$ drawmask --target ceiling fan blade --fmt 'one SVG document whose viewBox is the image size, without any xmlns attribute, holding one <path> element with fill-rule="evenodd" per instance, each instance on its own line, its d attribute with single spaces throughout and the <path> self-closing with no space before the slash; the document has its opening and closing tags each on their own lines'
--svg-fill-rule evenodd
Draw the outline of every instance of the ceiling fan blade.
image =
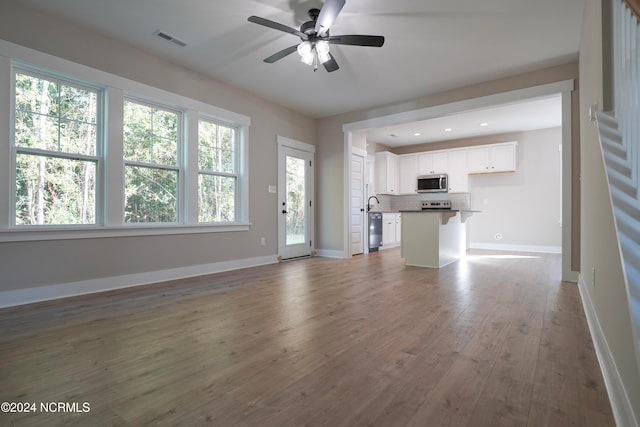
<svg viewBox="0 0 640 427">
<path fill-rule="evenodd" d="M 263 18 L 256 16 L 250 16 L 247 21 L 268 27 L 274 29 L 288 33 L 296 35 L 303 40 L 307 40 L 308 36 L 298 30 L 288 26 Z"/>
<path fill-rule="evenodd" d="M 327 72 L 331 72 L 335 71 L 339 69 L 339 67 L 333 56 L 329 52 L 330 59 L 324 63 L 323 64 Z"/>
<path fill-rule="evenodd" d="M 264 62 L 269 63 L 273 63 L 283 58 L 296 51 L 297 49 L 297 45 L 296 45 L 289 47 L 278 52 L 264 59 Z"/>
<path fill-rule="evenodd" d="M 335 44 L 347 45 L 364 46 L 379 47 L 383 46 L 385 40 L 384 36 L 360 35 L 340 35 L 336 36 L 332 36 L 328 37 L 327 42 Z"/>
<path fill-rule="evenodd" d="M 316 22 L 315 30 L 317 35 L 320 36 L 324 35 L 328 31 L 342 9 L 345 4 L 345 0 L 327 0 L 324 4 L 321 9 Z"/>
</svg>

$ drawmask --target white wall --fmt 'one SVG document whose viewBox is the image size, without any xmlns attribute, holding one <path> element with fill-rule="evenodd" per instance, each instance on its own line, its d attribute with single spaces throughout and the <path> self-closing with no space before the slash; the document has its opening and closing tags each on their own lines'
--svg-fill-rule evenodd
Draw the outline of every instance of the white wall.
<svg viewBox="0 0 640 427">
<path fill-rule="evenodd" d="M 626 398 L 636 419 L 640 421 L 640 372 L 636 361 L 632 329 L 625 284 L 617 240 L 614 220 L 600 144 L 595 124 L 589 120 L 589 109 L 592 104 L 603 105 L 603 71 L 602 4 L 609 2 L 600 0 L 587 0 L 583 19 L 579 66 L 580 74 L 580 118 L 582 187 L 581 226 L 581 252 L 580 285 L 585 304 L 593 319 L 590 325 L 596 346 L 602 351 L 600 362 L 605 371 L 605 377 L 614 387 L 608 391 L 614 399 L 614 411 Z M 595 274 L 595 286 L 591 281 Z M 628 423 L 619 425 L 632 425 Z"/>
<path fill-rule="evenodd" d="M 517 171 L 506 173 L 469 175 L 470 204 L 472 209 L 483 211 L 468 220 L 469 241 L 472 248 L 485 248 L 526 250 L 561 253 L 561 175 L 559 146 L 562 142 L 562 128 L 553 128 L 508 135 L 513 140 L 517 140 Z M 495 239 L 495 234 L 501 234 L 502 240 Z"/>
</svg>

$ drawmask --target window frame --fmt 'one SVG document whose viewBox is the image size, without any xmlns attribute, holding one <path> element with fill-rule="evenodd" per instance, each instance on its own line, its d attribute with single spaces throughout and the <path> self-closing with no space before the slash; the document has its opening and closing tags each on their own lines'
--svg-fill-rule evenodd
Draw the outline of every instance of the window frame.
<svg viewBox="0 0 640 427">
<path fill-rule="evenodd" d="M 122 221 L 125 226 L 152 225 L 176 225 L 186 221 L 186 215 L 184 215 L 184 199 L 182 190 L 185 171 L 185 164 L 183 155 L 185 142 L 184 131 L 185 125 L 185 114 L 184 110 L 170 107 L 155 101 L 142 98 L 132 95 L 125 94 L 122 104 L 123 112 L 125 102 L 131 102 L 142 106 L 176 114 L 177 127 L 176 132 L 176 163 L 173 165 L 132 160 L 127 160 L 124 154 L 124 112 L 122 129 L 123 135 L 123 152 L 122 159 L 125 175 L 122 188 L 124 200 L 124 204 L 122 212 Z M 176 172 L 176 216 L 175 221 L 169 222 L 126 222 L 126 170 L 127 166 Z"/>
<path fill-rule="evenodd" d="M 14 63 L 11 68 L 11 88 L 9 140 L 10 150 L 11 178 L 9 227 L 22 230 L 70 227 L 91 227 L 104 225 L 103 207 L 104 199 L 101 195 L 104 188 L 104 144 L 105 102 L 106 94 L 105 87 L 97 84 L 91 84 L 70 76 L 52 71 L 44 71 L 39 68 L 26 64 Z M 17 146 L 15 138 L 16 134 L 16 87 L 18 74 L 24 75 L 96 93 L 96 138 L 95 155 L 90 155 L 60 151 L 55 151 L 38 148 Z M 16 204 L 17 200 L 16 190 L 17 180 L 17 157 L 21 154 L 87 162 L 95 163 L 95 193 L 94 222 L 87 224 L 17 224 Z M 58 132 L 60 123 L 58 122 Z"/>
<path fill-rule="evenodd" d="M 0 100 L 5 99 L 0 104 L 0 182 L 6 182 L 10 185 L 0 185 L 0 242 L 52 240 L 225 232 L 248 231 L 252 225 L 249 219 L 249 179 L 248 157 L 250 117 L 214 105 L 60 58 L 0 40 Z M 71 83 L 104 89 L 101 114 L 107 118 L 98 130 L 102 143 L 100 148 L 102 157 L 96 172 L 96 223 L 71 225 L 15 225 L 15 154 L 13 138 L 15 106 L 14 99 L 15 84 L 13 71 L 14 67 L 60 78 Z M 179 151 L 184 169 L 179 189 L 179 223 L 124 223 L 123 209 L 124 203 L 124 176 L 122 131 L 123 101 L 125 95 L 129 97 L 151 100 L 160 105 L 183 111 L 183 147 Z M 237 154 L 238 168 L 236 221 L 227 223 L 199 223 L 197 215 L 197 122 L 200 115 L 237 127 Z"/>
<path fill-rule="evenodd" d="M 199 179 L 201 175 L 217 177 L 230 178 L 234 178 L 234 219 L 231 221 L 199 221 L 200 211 L 199 203 L 196 215 L 199 224 L 225 224 L 238 222 L 239 218 L 239 207 L 241 203 L 240 192 L 239 188 L 241 179 L 240 153 L 241 153 L 239 140 L 240 138 L 240 130 L 238 126 L 210 117 L 201 114 L 198 118 L 198 126 L 197 128 L 198 134 L 196 151 L 198 156 L 197 169 L 197 183 L 198 201 L 200 198 L 200 192 Z M 200 122 L 204 122 L 218 126 L 222 126 L 233 130 L 234 137 L 233 140 L 233 173 L 218 171 L 207 169 L 201 169 L 199 163 L 200 137 Z"/>
</svg>

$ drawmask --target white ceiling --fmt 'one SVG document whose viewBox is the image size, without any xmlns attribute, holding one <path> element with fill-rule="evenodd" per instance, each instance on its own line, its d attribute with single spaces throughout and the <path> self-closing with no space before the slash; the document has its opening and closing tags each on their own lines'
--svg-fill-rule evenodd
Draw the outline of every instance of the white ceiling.
<svg viewBox="0 0 640 427">
<path fill-rule="evenodd" d="M 390 147 L 395 147 L 480 136 L 558 127 L 562 125 L 562 113 L 561 96 L 558 95 L 476 110 L 412 123 L 373 129 L 366 132 L 367 141 L 381 143 Z"/>
<path fill-rule="evenodd" d="M 298 37 L 248 22 L 248 16 L 257 15 L 296 28 L 306 19 L 308 8 L 322 6 L 321 0 L 3 0 L 3 4 L 18 2 L 79 23 L 101 33 L 270 100 L 316 118 L 400 102 L 459 87 L 575 60 L 578 54 L 583 0 L 349 0 L 331 29 L 331 34 L 370 34 L 386 36 L 383 48 L 332 45 L 332 53 L 341 67 L 338 71 L 328 74 L 322 67 L 316 72 L 299 61 L 295 53 L 273 64 L 263 63 L 263 59 L 280 50 L 299 42 Z M 180 47 L 153 35 L 158 29 L 187 43 L 187 47 Z"/>
</svg>

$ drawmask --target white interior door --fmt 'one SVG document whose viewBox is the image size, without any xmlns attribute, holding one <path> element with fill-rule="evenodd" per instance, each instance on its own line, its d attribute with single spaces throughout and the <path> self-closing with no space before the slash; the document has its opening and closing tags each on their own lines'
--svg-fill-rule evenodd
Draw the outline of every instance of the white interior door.
<svg viewBox="0 0 640 427">
<path fill-rule="evenodd" d="M 313 152 L 306 151 L 279 143 L 279 151 L 278 206 L 279 219 L 278 224 L 278 253 L 284 259 L 307 256 L 311 255 L 313 247 L 313 230 L 314 226 L 313 217 Z"/>
<path fill-rule="evenodd" d="M 364 252 L 365 231 L 364 208 L 364 198 L 365 158 L 357 154 L 352 154 L 351 179 L 351 200 L 350 229 L 351 255 L 360 254 Z"/>
</svg>

